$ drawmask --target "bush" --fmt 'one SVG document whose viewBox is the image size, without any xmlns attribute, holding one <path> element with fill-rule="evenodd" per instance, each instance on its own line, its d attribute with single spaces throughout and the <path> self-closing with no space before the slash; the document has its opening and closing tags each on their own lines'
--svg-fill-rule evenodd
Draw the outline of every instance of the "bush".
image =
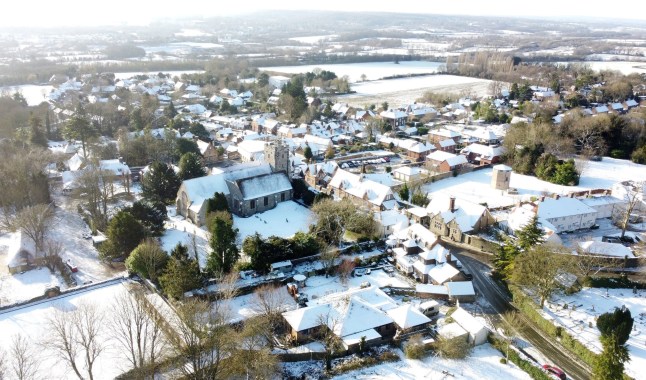
<svg viewBox="0 0 646 380">
<path fill-rule="evenodd" d="M 407 358 L 412 359 L 420 359 L 424 357 L 426 353 L 426 349 L 422 341 L 422 337 L 418 334 L 411 337 L 405 345 L 404 352 Z"/>
<path fill-rule="evenodd" d="M 463 359 L 469 356 L 471 351 L 472 347 L 465 339 L 459 338 L 448 339 L 441 337 L 435 342 L 434 347 L 435 351 L 443 358 L 450 359 Z"/>
<path fill-rule="evenodd" d="M 501 364 L 507 364 L 507 360 L 505 358 L 501 358 L 500 361 Z"/>
<path fill-rule="evenodd" d="M 540 368 L 534 365 L 530 362 L 521 358 L 519 354 L 515 350 L 511 350 L 507 351 L 507 347 L 506 343 L 491 336 L 490 336 L 489 340 L 491 344 L 503 354 L 508 353 L 508 357 L 511 362 L 515 364 L 525 372 L 529 374 L 532 379 L 537 380 L 551 380 L 552 378 Z M 506 364 L 507 360 L 501 357 L 500 362 Z"/>
</svg>

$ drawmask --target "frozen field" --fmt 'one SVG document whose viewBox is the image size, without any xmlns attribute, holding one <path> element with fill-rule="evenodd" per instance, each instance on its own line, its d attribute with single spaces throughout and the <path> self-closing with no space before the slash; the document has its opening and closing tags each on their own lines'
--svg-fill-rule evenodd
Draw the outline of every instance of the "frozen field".
<svg viewBox="0 0 646 380">
<path fill-rule="evenodd" d="M 362 74 L 365 74 L 368 80 L 377 80 L 386 77 L 395 75 L 418 74 L 432 73 L 436 72 L 438 67 L 444 63 L 437 62 L 417 61 L 404 61 L 397 64 L 390 62 L 375 62 L 361 63 L 339 64 L 306 65 L 300 66 L 287 66 L 265 67 L 259 69 L 262 70 L 286 73 L 291 74 L 310 72 L 317 68 L 334 72 L 339 77 L 347 75 L 350 82 L 360 82 Z"/>
<path fill-rule="evenodd" d="M 604 313 L 612 311 L 616 307 L 624 305 L 629 309 L 634 320 L 633 330 L 628 341 L 630 360 L 626 365 L 626 373 L 637 379 L 645 379 L 643 369 L 646 368 L 646 291 L 640 289 L 634 294 L 632 289 L 609 289 L 587 288 L 574 295 L 554 297 L 543 310 L 543 314 L 553 319 L 555 324 L 563 326 L 568 332 L 594 352 L 601 352 L 602 348 L 599 339 L 599 332 L 596 326 L 595 318 Z M 568 304 L 568 308 L 564 309 L 563 304 Z M 577 310 L 572 310 L 575 305 Z"/>
<path fill-rule="evenodd" d="M 127 289 L 122 282 L 117 282 L 110 285 L 76 293 L 21 308 L 8 310 L 0 312 L 0 348 L 6 352 L 9 350 L 13 337 L 20 334 L 29 341 L 31 353 L 36 355 L 39 368 L 38 378 L 47 379 L 77 379 L 76 375 L 51 352 L 39 345 L 48 334 L 47 320 L 56 308 L 72 309 L 84 303 L 94 303 L 105 312 L 116 297 L 126 293 Z M 94 379 L 112 379 L 130 368 L 128 361 L 121 355 L 122 349 L 117 342 L 110 338 L 109 330 L 103 328 L 102 339 L 106 347 L 94 364 Z"/>
<path fill-rule="evenodd" d="M 486 202 L 489 207 L 511 206 L 520 200 L 527 200 L 532 196 L 539 196 L 544 193 L 566 194 L 570 192 L 588 189 L 610 189 L 614 183 L 635 178 L 646 178 L 646 165 L 635 164 L 627 160 L 621 160 L 604 157 L 602 161 L 596 162 L 590 161 L 586 163 L 581 177 L 579 186 L 562 186 L 543 181 L 535 177 L 513 173 L 511 177 L 510 186 L 518 190 L 518 195 L 509 195 L 502 191 L 493 189 L 490 185 L 492 169 L 485 169 L 441 180 L 434 183 L 429 183 L 423 186 L 424 191 L 428 192 L 431 197 L 435 193 L 446 193 L 476 203 Z"/>
<path fill-rule="evenodd" d="M 489 85 L 491 81 L 483 79 L 450 75 L 429 75 L 424 76 L 356 83 L 350 87 L 357 93 L 340 96 L 336 99 L 357 106 L 364 106 L 371 103 L 380 104 L 385 101 L 394 106 L 411 103 L 420 98 L 428 91 L 444 93 L 451 93 L 456 95 L 467 94 L 473 94 L 479 96 L 485 96 L 489 94 Z"/>
</svg>

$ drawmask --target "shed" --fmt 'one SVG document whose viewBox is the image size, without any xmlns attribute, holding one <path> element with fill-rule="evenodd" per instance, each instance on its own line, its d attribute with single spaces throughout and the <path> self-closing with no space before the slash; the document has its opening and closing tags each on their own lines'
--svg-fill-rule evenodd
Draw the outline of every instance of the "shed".
<svg viewBox="0 0 646 380">
<path fill-rule="evenodd" d="M 453 322 L 445 325 L 441 327 L 438 331 L 438 336 L 449 340 L 458 339 L 468 340 L 469 334 L 466 330 L 457 323 Z"/>
<path fill-rule="evenodd" d="M 486 343 L 489 332 L 486 326 L 461 307 L 458 307 L 456 311 L 451 316 L 455 322 L 461 326 L 464 330 L 468 332 L 468 342 L 475 346 Z"/>
<path fill-rule="evenodd" d="M 292 271 L 293 270 L 293 266 L 291 261 L 287 260 L 285 261 L 278 262 L 270 264 L 270 271 L 272 272 L 276 272 L 287 273 Z"/>
<path fill-rule="evenodd" d="M 471 302 L 475 302 L 475 291 L 473 285 L 471 281 L 457 281 L 453 282 L 449 282 L 445 284 L 447 288 L 450 301 Z"/>
</svg>

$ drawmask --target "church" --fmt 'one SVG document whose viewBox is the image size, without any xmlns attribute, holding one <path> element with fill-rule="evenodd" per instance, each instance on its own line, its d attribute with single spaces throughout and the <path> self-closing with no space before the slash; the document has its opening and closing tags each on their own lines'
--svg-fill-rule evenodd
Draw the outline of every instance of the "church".
<svg viewBox="0 0 646 380">
<path fill-rule="evenodd" d="M 283 142 L 279 140 L 265 144 L 263 161 L 251 161 L 224 168 L 215 168 L 211 175 L 184 181 L 180 187 L 176 201 L 177 213 L 192 221 L 196 225 L 200 226 L 205 223 L 206 215 L 206 201 L 217 192 L 223 193 L 233 214 L 243 217 L 247 217 L 273 208 L 280 202 L 291 200 L 293 196 L 293 190 L 290 179 L 289 147 Z"/>
</svg>

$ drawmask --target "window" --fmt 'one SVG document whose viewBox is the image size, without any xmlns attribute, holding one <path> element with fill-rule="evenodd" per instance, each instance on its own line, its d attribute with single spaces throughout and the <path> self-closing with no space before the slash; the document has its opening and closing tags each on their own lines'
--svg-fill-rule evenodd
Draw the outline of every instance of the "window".
<svg viewBox="0 0 646 380">
<path fill-rule="evenodd" d="M 250 207 L 251 209 L 255 209 L 256 204 L 255 200 L 251 200 L 250 203 Z"/>
<path fill-rule="evenodd" d="M 285 193 L 281 193 L 281 202 L 285 201 Z"/>
<path fill-rule="evenodd" d="M 268 206 L 269 200 L 268 202 L 268 197 L 264 197 L 264 206 Z"/>
</svg>

